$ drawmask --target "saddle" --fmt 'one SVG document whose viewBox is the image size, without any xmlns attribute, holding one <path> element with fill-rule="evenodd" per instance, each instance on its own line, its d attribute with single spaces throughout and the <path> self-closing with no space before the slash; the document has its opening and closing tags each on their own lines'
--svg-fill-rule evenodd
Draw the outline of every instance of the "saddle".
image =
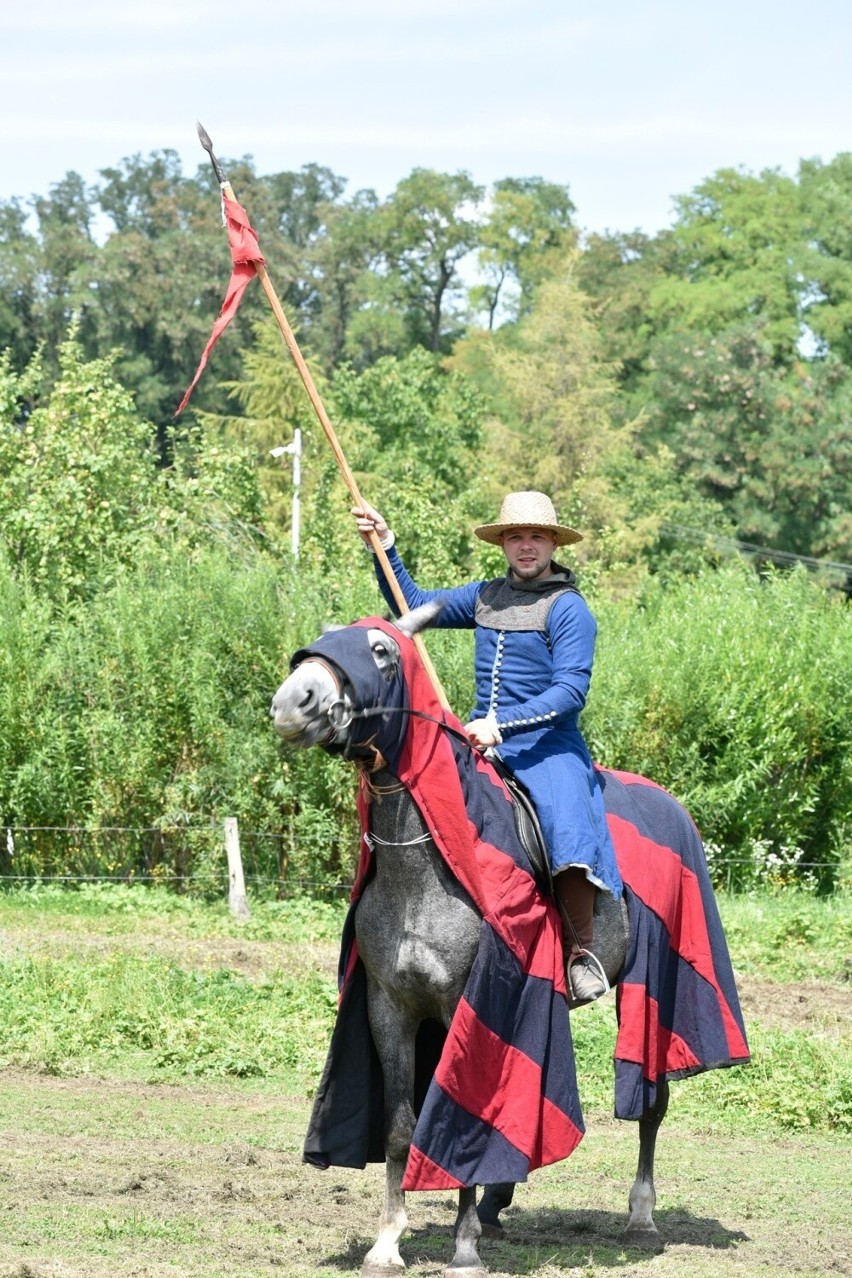
<svg viewBox="0 0 852 1278">
<path fill-rule="evenodd" d="M 553 879 L 543 834 L 533 802 L 526 787 L 515 777 L 500 758 L 493 752 L 489 751 L 487 757 L 509 792 L 512 800 L 512 808 L 516 832 L 521 843 L 530 860 L 534 875 L 543 894 L 550 897 L 554 896 Z"/>
</svg>

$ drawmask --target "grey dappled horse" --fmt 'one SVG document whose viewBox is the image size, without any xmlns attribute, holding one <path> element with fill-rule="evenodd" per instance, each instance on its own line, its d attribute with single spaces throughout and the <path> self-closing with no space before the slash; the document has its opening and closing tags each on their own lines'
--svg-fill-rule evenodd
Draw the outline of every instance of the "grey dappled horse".
<svg viewBox="0 0 852 1278">
<path fill-rule="evenodd" d="M 375 872 L 362 893 L 354 919 L 358 950 L 366 972 L 370 1028 L 384 1076 L 386 1187 L 379 1236 L 364 1260 L 362 1274 L 370 1278 L 399 1273 L 405 1268 L 397 1246 L 407 1224 L 402 1179 L 414 1126 L 414 1040 L 421 1022 L 432 1019 L 448 1028 L 477 952 L 481 918 L 468 894 L 451 874 L 409 793 L 397 785 L 395 776 L 358 741 L 359 716 L 371 709 L 359 704 L 358 693 L 339 667 L 302 651 L 293 659 L 299 662 L 275 695 L 271 711 L 276 729 L 289 744 L 301 747 L 320 745 L 346 754 L 352 761 L 371 768 L 370 783 L 383 799 L 372 805 L 371 826 Z M 455 1227 L 455 1252 L 447 1273 L 455 1278 L 485 1271 L 477 1250 L 480 1234 L 500 1231 L 499 1212 L 512 1201 L 513 1184 L 487 1186 L 477 1211 L 474 1188 L 461 1188 Z M 661 1081 L 654 1106 L 641 1115 L 638 1171 L 629 1196 L 630 1216 L 623 1239 L 631 1245 L 655 1246 L 658 1237 L 652 1214 L 655 1201 L 653 1170 L 656 1133 L 667 1109 L 668 1085 Z M 624 906 L 600 893 L 595 923 L 595 945 L 613 985 L 624 960 L 626 941 Z M 378 669 L 391 675 L 400 661 L 399 649 L 385 630 L 367 630 L 371 656 Z M 409 638 L 433 619 L 437 608 L 428 605 L 404 616 L 396 625 Z"/>
</svg>

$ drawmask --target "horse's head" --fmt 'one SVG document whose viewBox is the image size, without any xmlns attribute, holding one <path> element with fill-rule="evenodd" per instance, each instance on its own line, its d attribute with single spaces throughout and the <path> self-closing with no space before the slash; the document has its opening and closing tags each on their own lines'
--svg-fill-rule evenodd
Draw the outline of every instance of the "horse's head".
<svg viewBox="0 0 852 1278">
<path fill-rule="evenodd" d="M 359 749 L 377 748 L 386 758 L 397 751 L 406 731 L 407 692 L 402 670 L 400 645 L 395 635 L 410 639 L 433 621 L 441 605 L 428 604 L 381 628 L 361 623 L 328 630 L 312 644 L 297 651 L 290 660 L 291 672 L 274 696 L 270 710 L 276 730 L 290 744 L 302 747 L 318 745 L 358 757 Z"/>
</svg>

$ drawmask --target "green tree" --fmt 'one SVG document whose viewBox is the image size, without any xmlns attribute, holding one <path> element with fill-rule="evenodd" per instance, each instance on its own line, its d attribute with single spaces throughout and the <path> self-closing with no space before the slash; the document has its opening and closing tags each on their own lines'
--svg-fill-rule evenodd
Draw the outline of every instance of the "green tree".
<svg viewBox="0 0 852 1278">
<path fill-rule="evenodd" d="M 592 238 L 580 262 L 580 278 L 595 298 L 604 351 L 621 365 L 620 381 L 626 393 L 618 410 L 622 416 L 640 415 L 638 450 L 646 461 L 662 444 L 668 451 L 680 481 L 706 503 L 704 527 L 709 533 L 725 525 L 743 539 L 787 551 L 844 558 L 850 537 L 842 511 L 848 506 L 848 385 L 841 353 L 845 349 L 848 243 L 844 217 L 850 187 L 848 163 L 840 156 L 832 165 L 802 164 L 799 183 L 771 169 L 757 175 L 740 170 L 721 170 L 677 202 L 678 217 L 673 229 L 649 240 L 641 236 Z"/>
<path fill-rule="evenodd" d="M 838 558 L 849 555 L 851 543 L 849 511 L 852 506 L 852 436 L 849 427 L 851 380 L 849 371 L 833 358 L 814 362 L 799 358 L 788 370 L 775 364 L 772 345 L 761 326 L 744 324 L 716 334 L 684 333 L 663 337 L 655 344 L 646 388 L 648 403 L 644 438 L 669 445 L 681 476 L 722 507 L 740 537 L 755 543 L 797 553 Z"/>
<path fill-rule="evenodd" d="M 600 528 L 624 520 L 619 501 L 604 479 L 605 461 L 625 446 L 627 437 L 613 425 L 616 386 L 613 368 L 605 362 L 588 300 L 577 284 L 577 254 L 563 261 L 561 273 L 538 288 L 531 310 L 517 325 L 510 341 L 493 344 L 492 361 L 512 432 L 512 448 L 506 452 L 501 469 L 503 487 L 514 477 L 513 487 L 540 488 L 549 492 L 562 511 L 581 504 L 585 522 Z"/>
<path fill-rule="evenodd" d="M 377 229 L 384 263 L 383 296 L 387 306 L 401 308 L 409 345 L 418 344 L 435 353 L 448 348 L 453 335 L 460 331 L 460 323 L 452 308 L 462 290 L 458 269 L 463 258 L 476 246 L 480 237 L 476 214 L 484 192 L 467 173 L 446 174 L 419 167 L 403 180 L 377 212 Z"/>
<path fill-rule="evenodd" d="M 435 582 L 460 579 L 472 561 L 470 529 L 484 509 L 480 471 L 480 446 L 484 406 L 471 381 L 461 374 L 443 372 L 434 356 L 417 347 L 402 358 L 387 355 L 361 372 L 347 365 L 338 370 L 329 388 L 328 405 L 363 496 L 383 509 L 398 528 L 412 570 Z M 372 572 L 349 516 L 350 501 L 325 442 L 316 438 L 316 431 L 308 436 L 311 456 L 306 465 L 316 471 L 306 510 L 307 549 L 336 594 L 354 576 Z"/>
<path fill-rule="evenodd" d="M 322 308 L 322 295 L 318 285 L 314 249 L 329 239 L 328 222 L 339 206 L 346 184 L 345 180 L 326 167 L 311 163 L 305 165 L 298 171 L 286 171 L 251 179 L 245 191 L 246 205 L 276 280 L 276 289 L 285 307 L 296 322 L 307 329 L 315 324 Z"/>
<path fill-rule="evenodd" d="M 701 526 L 731 532 L 718 506 L 680 479 L 672 452 L 655 441 L 641 441 L 641 420 L 625 418 L 617 382 L 618 367 L 607 360 L 593 305 L 578 284 L 580 256 L 576 252 L 563 262 L 561 271 L 537 289 L 529 313 L 485 340 L 476 335 L 460 346 L 453 366 L 470 369 L 472 377 L 489 392 L 489 401 L 497 416 L 488 425 L 482 468 L 488 483 L 492 507 L 508 488 L 539 488 L 551 493 L 560 512 L 584 531 L 584 541 L 571 552 L 583 563 L 586 588 L 599 586 L 610 594 L 632 593 L 645 574 L 695 569 L 707 563 L 707 550 L 695 546 L 686 554 L 671 542 L 669 524 L 698 522 Z"/>
<path fill-rule="evenodd" d="M 611 233 L 589 236 L 577 261 L 577 277 L 581 288 L 591 301 L 605 359 L 614 366 L 619 384 L 624 390 L 623 411 L 629 414 L 632 395 L 641 384 L 651 343 L 659 330 L 660 324 L 652 309 L 651 298 L 654 291 L 676 269 L 677 257 L 670 232 L 664 231 L 652 237 L 638 231 L 630 233 Z"/>
<path fill-rule="evenodd" d="M 802 324 L 802 282 L 800 265 L 803 231 L 798 190 L 795 180 L 775 170 L 764 170 L 759 176 L 739 169 L 722 169 L 675 202 L 678 215 L 670 236 L 675 253 L 674 269 L 666 272 L 649 296 L 651 313 L 660 330 L 680 328 L 710 335 L 756 319 L 762 324 L 775 361 L 789 365 L 795 357 Z"/>
<path fill-rule="evenodd" d="M 104 172 L 96 198 L 115 228 L 103 244 L 82 300 L 81 337 L 89 354 L 102 355 L 116 347 L 120 352 L 116 366 L 123 381 L 134 389 L 141 414 L 157 424 L 159 455 L 167 460 L 173 413 L 195 370 L 220 307 L 231 267 L 226 236 L 220 224 L 218 191 L 209 166 L 201 166 L 195 178 L 183 177 L 178 155 L 167 150 L 144 159 L 137 155 Z M 308 324 L 319 303 L 309 255 L 314 241 L 325 234 L 320 210 L 339 197 L 345 183 L 327 169 L 315 165 L 258 178 L 249 159 L 238 162 L 224 161 L 235 190 L 256 229 L 281 301 L 297 323 L 303 317 Z M 193 398 L 192 408 L 221 414 L 227 407 L 223 384 L 237 379 L 243 350 L 250 344 L 251 324 L 268 313 L 267 302 L 258 286 L 252 286 Z"/>
<path fill-rule="evenodd" d="M 90 272 L 97 250 L 92 231 L 94 216 L 92 193 L 78 174 L 69 171 L 61 181 L 52 185 L 46 197 L 37 197 L 33 202 L 38 228 L 37 329 L 33 336 L 33 352 L 38 345 L 43 346 L 46 363 L 52 374 L 58 371 L 56 353 L 90 286 Z"/>
<path fill-rule="evenodd" d="M 37 325 L 36 311 L 37 305 L 38 240 L 27 228 L 27 213 L 18 199 L 0 203 L 0 352 L 9 349 L 14 366 L 20 369 L 26 364 L 35 349 Z"/>
<path fill-rule="evenodd" d="M 402 325 L 393 325 L 394 337 L 389 341 L 389 333 L 378 323 L 370 303 L 374 295 L 373 274 L 379 270 L 380 254 L 376 215 L 378 200 L 373 190 L 362 190 L 346 203 L 327 203 L 320 211 L 324 231 L 313 239 L 308 253 L 314 291 L 306 337 L 312 351 L 321 359 L 324 369 L 329 373 L 346 358 L 362 366 L 398 347 Z"/>
<path fill-rule="evenodd" d="M 799 182 L 806 247 L 802 258 L 805 286 L 803 298 L 805 323 L 825 349 L 831 352 L 847 366 L 852 365 L 852 151 L 839 155 L 827 165 L 815 160 L 802 161 L 799 172 Z"/>
<path fill-rule="evenodd" d="M 271 315 L 253 322 L 251 343 L 243 352 L 239 379 L 224 385 L 234 411 L 224 414 L 198 413 L 197 417 L 208 440 L 219 440 L 227 450 L 237 443 L 242 455 L 252 458 L 256 482 L 263 498 L 263 521 L 267 534 L 281 547 L 290 529 L 293 498 L 291 465 L 272 456 L 272 449 L 290 444 L 298 427 L 304 433 L 306 460 L 320 444 L 316 437 L 320 429 L 299 374 L 285 346 L 275 319 Z M 326 387 L 322 371 L 315 360 L 309 359 L 311 373 L 321 395 L 325 397 Z M 304 496 L 309 499 L 316 468 L 305 466 Z"/>
<path fill-rule="evenodd" d="M 470 299 L 473 310 L 486 312 L 488 330 L 494 329 L 498 308 L 507 309 L 512 317 L 528 309 L 535 286 L 545 278 L 551 266 L 565 256 L 566 251 L 576 246 L 577 233 L 572 220 L 575 209 L 567 187 L 532 176 L 532 178 L 505 178 L 495 183 L 488 212 L 480 228 L 478 262 L 486 280 L 470 289 Z M 515 292 L 508 303 L 506 296 L 507 286 Z"/>
<path fill-rule="evenodd" d="M 191 379 L 220 306 L 230 269 L 226 238 L 220 224 L 218 200 L 210 182 L 183 178 L 178 155 L 167 150 L 144 159 L 138 155 L 102 172 L 103 181 L 96 198 L 114 226 L 101 247 L 84 288 L 80 287 L 81 339 L 88 354 L 98 358 L 115 349 L 117 373 L 125 385 L 132 388 L 141 415 L 156 425 L 158 453 L 164 462 L 169 456 L 170 423 L 181 397 Z M 240 336 L 247 322 L 242 314 L 237 316 L 235 333 L 229 333 L 216 350 L 215 370 L 197 388 L 192 407 L 210 407 L 222 401 L 216 387 L 217 377 L 236 375 Z"/>
</svg>

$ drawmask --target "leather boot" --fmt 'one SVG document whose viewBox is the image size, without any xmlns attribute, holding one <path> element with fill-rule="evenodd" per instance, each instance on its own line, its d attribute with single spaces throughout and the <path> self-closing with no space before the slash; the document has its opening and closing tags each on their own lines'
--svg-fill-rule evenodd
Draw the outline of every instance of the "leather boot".
<svg viewBox="0 0 852 1278">
<path fill-rule="evenodd" d="M 576 1007 L 594 1000 L 606 993 L 610 987 L 602 966 L 592 951 L 594 931 L 593 916 L 596 888 L 587 878 L 584 870 L 579 867 L 568 867 L 554 877 L 554 887 L 563 920 L 565 947 L 567 958 L 567 978 L 569 997 L 569 1007 Z"/>
</svg>

